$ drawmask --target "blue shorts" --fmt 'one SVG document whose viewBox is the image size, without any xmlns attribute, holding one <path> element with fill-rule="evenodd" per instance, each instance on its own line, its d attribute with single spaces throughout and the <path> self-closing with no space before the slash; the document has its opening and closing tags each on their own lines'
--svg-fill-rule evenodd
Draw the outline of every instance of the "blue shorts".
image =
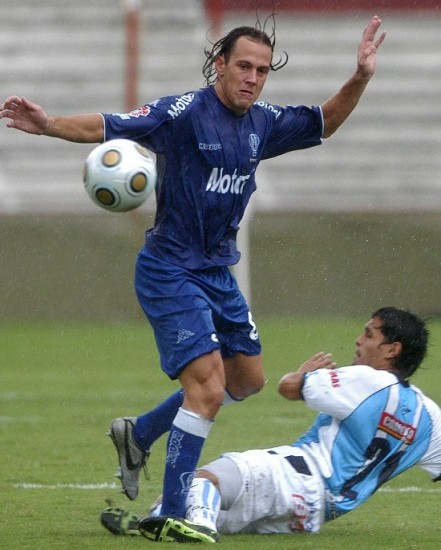
<svg viewBox="0 0 441 550">
<path fill-rule="evenodd" d="M 218 349 L 224 357 L 231 357 L 239 352 L 248 355 L 260 355 L 261 346 L 257 330 L 245 299 L 228 267 L 221 266 L 202 270 L 188 270 L 156 258 L 143 248 L 138 255 L 135 277 L 135 288 L 139 302 L 153 328 L 160 356 L 162 370 L 172 379 L 176 379 L 188 363 L 197 358 Z"/>
</svg>

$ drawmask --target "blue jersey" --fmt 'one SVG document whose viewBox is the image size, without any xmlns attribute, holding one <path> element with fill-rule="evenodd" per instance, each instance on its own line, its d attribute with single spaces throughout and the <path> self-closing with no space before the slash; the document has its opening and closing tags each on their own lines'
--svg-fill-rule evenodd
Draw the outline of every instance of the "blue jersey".
<svg viewBox="0 0 441 550">
<path fill-rule="evenodd" d="M 262 102 L 255 103 L 244 116 L 238 116 L 224 106 L 211 86 L 184 95 L 161 98 L 130 113 L 105 115 L 105 140 L 120 138 L 131 139 L 152 150 L 157 156 L 158 180 L 156 191 L 157 209 L 154 227 L 147 233 L 146 246 L 155 256 L 189 269 L 203 269 L 208 267 L 232 265 L 239 261 L 240 255 L 236 247 L 236 236 L 243 214 L 252 194 L 256 190 L 255 171 L 260 161 L 294 150 L 307 148 L 320 144 L 323 130 L 321 107 L 288 106 L 284 108 Z"/>
<path fill-rule="evenodd" d="M 313 425 L 293 446 L 301 449 L 306 457 L 311 460 L 323 479 L 327 496 L 326 519 L 331 519 L 350 511 L 365 501 L 383 484 L 408 468 L 418 465 L 427 471 L 434 480 L 441 480 L 441 409 L 417 388 L 399 380 L 392 373 L 361 365 L 334 369 L 322 369 L 306 374 L 302 393 L 307 405 L 320 413 Z"/>
</svg>

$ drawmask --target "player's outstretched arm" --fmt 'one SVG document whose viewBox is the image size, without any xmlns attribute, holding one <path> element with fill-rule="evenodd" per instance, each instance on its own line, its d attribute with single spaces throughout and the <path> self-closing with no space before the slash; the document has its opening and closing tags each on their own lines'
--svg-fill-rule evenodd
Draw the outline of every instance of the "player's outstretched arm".
<svg viewBox="0 0 441 550">
<path fill-rule="evenodd" d="M 298 400 L 302 399 L 302 390 L 305 373 L 314 371 L 318 369 L 329 368 L 335 368 L 336 364 L 332 360 L 332 354 L 328 353 L 320 352 L 314 355 L 302 364 L 296 372 L 290 372 L 283 376 L 279 382 L 278 389 L 279 393 L 288 400 Z"/>
<path fill-rule="evenodd" d="M 18 129 L 28 133 L 39 135 L 44 134 L 50 124 L 50 120 L 48 116 L 40 106 L 29 101 L 22 97 L 12 96 L 6 99 L 0 107 L 0 118 L 9 118 L 9 121 L 6 127 Z"/>
<path fill-rule="evenodd" d="M 358 46 L 357 63 L 357 69 L 353 76 L 343 86 L 336 94 L 323 103 L 322 108 L 324 120 L 324 132 L 323 137 L 330 137 L 348 117 L 356 106 L 376 68 L 377 54 L 377 49 L 385 39 L 386 33 L 382 32 L 376 40 L 376 35 L 382 22 L 378 16 L 374 16 L 364 30 L 362 40 Z"/>
<path fill-rule="evenodd" d="M 11 96 L 0 106 L 0 119 L 5 118 L 10 119 L 6 127 L 13 128 L 32 134 L 56 137 L 70 141 L 82 143 L 100 143 L 104 137 L 104 125 L 102 116 L 96 113 L 92 114 L 65 116 L 50 116 L 45 112 L 41 106 L 30 101 L 23 97 Z"/>
</svg>

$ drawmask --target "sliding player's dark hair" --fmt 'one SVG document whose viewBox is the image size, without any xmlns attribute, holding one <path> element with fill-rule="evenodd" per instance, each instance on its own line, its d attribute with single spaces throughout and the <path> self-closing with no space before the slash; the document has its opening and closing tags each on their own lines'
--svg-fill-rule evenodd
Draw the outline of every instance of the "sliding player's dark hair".
<svg viewBox="0 0 441 550">
<path fill-rule="evenodd" d="M 276 42 L 275 29 L 276 31 L 275 14 L 271 13 L 262 23 L 257 17 L 255 27 L 243 26 L 235 28 L 222 38 L 213 44 L 211 49 L 204 48 L 204 52 L 206 59 L 202 69 L 202 72 L 205 78 L 205 84 L 210 85 L 214 83 L 216 79 L 215 61 L 218 56 L 224 56 L 226 62 L 228 62 L 236 43 L 239 38 L 244 36 L 252 40 L 266 45 L 270 47 L 273 54 Z M 275 71 L 280 69 L 286 65 L 288 61 L 288 54 L 284 51 L 276 63 L 271 59 L 270 70 Z M 265 29 L 271 24 L 270 33 Z"/>
<path fill-rule="evenodd" d="M 426 355 L 428 345 L 429 331 L 425 320 L 419 317 L 414 313 L 392 307 L 383 307 L 373 313 L 371 318 L 379 318 L 382 322 L 381 331 L 384 336 L 385 343 L 392 343 L 397 341 L 402 344 L 402 352 L 395 358 L 394 365 L 402 374 L 404 378 L 411 376 L 419 367 Z"/>
</svg>

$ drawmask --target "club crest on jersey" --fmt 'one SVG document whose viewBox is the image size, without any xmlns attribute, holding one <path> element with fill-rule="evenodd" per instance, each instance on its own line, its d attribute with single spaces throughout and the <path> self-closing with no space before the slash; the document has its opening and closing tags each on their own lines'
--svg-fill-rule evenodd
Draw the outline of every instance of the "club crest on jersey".
<svg viewBox="0 0 441 550">
<path fill-rule="evenodd" d="M 149 115 L 151 110 L 149 106 L 147 105 L 146 105 L 142 107 L 134 110 L 129 113 L 129 116 L 132 117 L 138 118 L 142 116 L 147 116 Z"/>
<path fill-rule="evenodd" d="M 150 113 L 151 109 L 149 105 L 144 105 L 144 106 L 136 109 L 128 113 L 115 113 L 112 115 L 120 117 L 123 120 L 128 120 L 131 118 L 147 117 Z"/>
<path fill-rule="evenodd" d="M 250 160 L 251 162 L 255 162 L 256 160 L 257 153 L 260 142 L 260 137 L 253 133 L 249 135 L 249 143 L 252 153 L 252 157 Z"/>
</svg>

